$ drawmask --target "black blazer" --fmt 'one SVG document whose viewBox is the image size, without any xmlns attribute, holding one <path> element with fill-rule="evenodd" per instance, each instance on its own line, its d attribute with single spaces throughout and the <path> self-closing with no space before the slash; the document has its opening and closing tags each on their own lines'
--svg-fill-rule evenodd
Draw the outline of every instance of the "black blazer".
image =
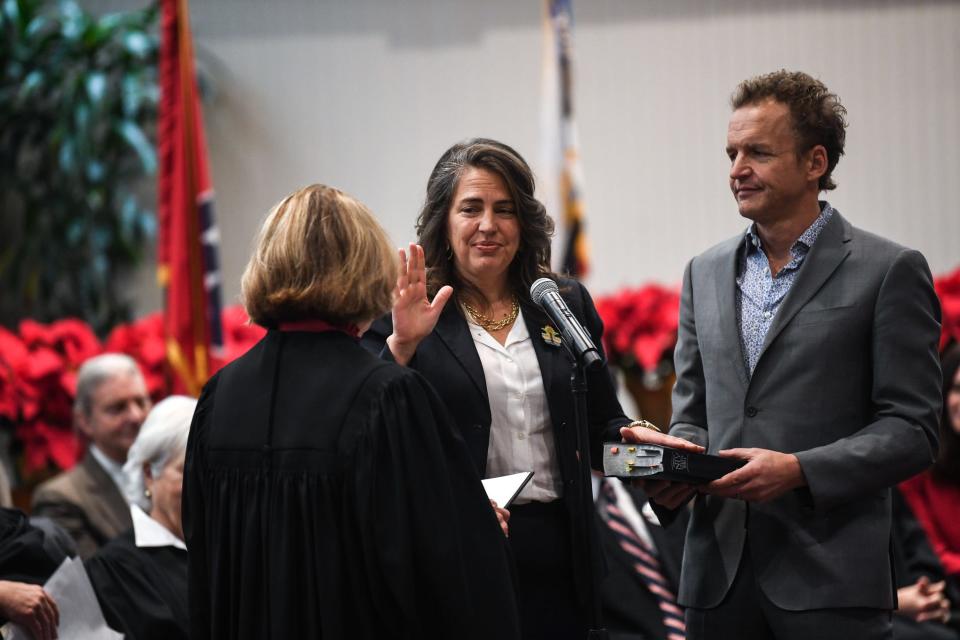
<svg viewBox="0 0 960 640">
<path fill-rule="evenodd" d="M 600 522 L 598 526 L 600 541 L 607 567 L 607 574 L 601 585 L 601 594 L 604 622 L 612 640 L 633 640 L 662 639 L 668 636 L 656 598 L 633 568 L 633 561 L 621 547 L 615 535 L 606 524 Z M 646 525 L 658 553 L 662 572 L 675 594 L 678 589 L 684 542 L 684 536 L 689 519 L 688 513 L 686 509 L 680 511 L 675 519 L 667 526 L 657 526 L 645 520 Z M 647 502 L 647 497 L 641 490 L 624 485 L 639 512 Z"/>
<path fill-rule="evenodd" d="M 440 394 L 469 448 L 471 458 L 480 474 L 484 478 L 492 417 L 482 365 L 466 321 L 454 300 L 450 301 L 443 311 L 433 332 L 421 342 L 408 366 L 420 372 Z M 585 523 L 583 509 L 577 499 L 580 489 L 577 442 L 573 400 L 570 383 L 571 362 L 564 347 L 550 344 L 540 335 L 550 322 L 545 314 L 533 304 L 524 302 L 522 306 L 523 316 L 537 355 L 546 393 L 563 487 L 563 497 L 569 516 L 575 557 L 573 561 L 578 585 L 586 584 L 590 577 L 589 555 L 584 537 L 590 525 Z M 621 408 L 609 370 L 604 366 L 588 375 L 588 450 L 579 454 L 599 466 L 603 441 L 620 441 L 619 428 L 630 422 Z M 574 314 L 590 334 L 602 355 L 602 323 L 588 292 L 580 283 L 561 277 L 558 282 L 562 296 Z M 361 340 L 367 348 L 387 359 L 393 359 L 384 341 L 392 332 L 392 317 L 388 314 L 375 322 Z M 592 512 L 586 522 L 592 523 Z"/>
</svg>

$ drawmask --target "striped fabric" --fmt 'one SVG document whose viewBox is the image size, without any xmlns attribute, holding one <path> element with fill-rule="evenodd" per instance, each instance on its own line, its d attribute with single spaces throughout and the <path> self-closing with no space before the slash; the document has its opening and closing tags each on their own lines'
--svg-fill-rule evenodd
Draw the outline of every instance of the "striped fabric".
<svg viewBox="0 0 960 640">
<path fill-rule="evenodd" d="M 612 486 L 604 478 L 600 486 L 605 522 L 614 534 L 621 548 L 633 562 L 633 567 L 655 598 L 662 614 L 668 640 L 685 640 L 684 611 L 676 603 L 676 596 L 661 570 L 656 551 L 652 548 L 637 535 L 617 505 L 617 496 Z"/>
</svg>

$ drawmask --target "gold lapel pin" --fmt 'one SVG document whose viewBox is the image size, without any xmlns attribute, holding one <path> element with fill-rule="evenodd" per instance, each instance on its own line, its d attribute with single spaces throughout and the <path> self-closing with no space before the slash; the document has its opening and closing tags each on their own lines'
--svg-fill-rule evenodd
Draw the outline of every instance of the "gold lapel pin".
<svg viewBox="0 0 960 640">
<path fill-rule="evenodd" d="M 546 344 L 557 347 L 562 346 L 562 339 L 560 334 L 550 325 L 545 325 L 542 329 L 541 336 Z"/>
</svg>

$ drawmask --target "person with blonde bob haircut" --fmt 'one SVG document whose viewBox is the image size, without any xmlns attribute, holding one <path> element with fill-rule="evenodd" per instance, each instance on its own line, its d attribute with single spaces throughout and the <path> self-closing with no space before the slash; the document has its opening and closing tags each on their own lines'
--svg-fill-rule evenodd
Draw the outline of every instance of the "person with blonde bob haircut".
<svg viewBox="0 0 960 640">
<path fill-rule="evenodd" d="M 338 189 L 313 184 L 290 195 L 274 207 L 263 226 L 256 250 L 242 277 L 242 293 L 247 311 L 253 322 L 272 329 L 280 321 L 312 319 L 320 317 L 332 322 L 357 325 L 390 308 L 398 266 L 394 251 L 385 233 L 366 206 Z"/>
<path fill-rule="evenodd" d="M 399 265 L 385 233 L 365 205 L 334 188 L 313 184 L 285 198 L 268 215 L 242 280 L 243 301 L 252 320 L 268 329 L 266 336 L 246 354 L 217 373 L 204 388 L 192 424 L 185 466 L 183 521 L 190 558 L 189 581 L 191 636 L 199 638 L 518 638 L 519 626 L 505 538 L 459 435 L 455 431 L 438 395 L 415 371 L 376 358 L 359 344 L 359 337 L 375 318 L 390 308 Z"/>
</svg>

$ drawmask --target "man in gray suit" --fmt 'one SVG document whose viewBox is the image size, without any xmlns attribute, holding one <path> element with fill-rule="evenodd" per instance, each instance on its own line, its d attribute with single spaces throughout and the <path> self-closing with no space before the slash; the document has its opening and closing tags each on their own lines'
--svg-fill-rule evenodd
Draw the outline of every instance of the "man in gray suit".
<svg viewBox="0 0 960 640">
<path fill-rule="evenodd" d="M 150 399 L 141 373 L 134 359 L 122 354 L 105 354 L 86 360 L 79 372 L 74 412 L 74 425 L 91 442 L 85 457 L 72 469 L 55 477 L 39 486 L 33 496 L 32 515 L 47 516 L 65 529 L 75 541 L 79 555 L 86 559 L 106 542 L 132 526 L 130 510 L 122 492 L 124 481 L 123 468 L 128 452 L 150 408 Z"/>
<path fill-rule="evenodd" d="M 705 447 L 709 453 L 745 460 L 745 466 L 696 491 L 685 485 L 648 482 L 645 490 L 664 512 L 678 509 L 696 494 L 687 537 L 678 602 L 687 607 L 687 638 L 890 638 L 890 612 L 896 606 L 890 556 L 891 486 L 930 466 L 936 454 L 940 385 L 938 357 L 939 307 L 923 255 L 856 228 L 817 195 L 836 186 L 830 176 L 844 150 L 846 110 L 822 83 L 803 73 L 781 71 L 743 81 L 734 93 L 726 147 L 731 164 L 729 182 L 741 215 L 752 222 L 748 230 L 692 259 L 685 270 L 675 362 L 677 373 L 670 434 Z M 627 440 L 671 443 L 672 437 L 635 427 L 622 433 Z"/>
</svg>

